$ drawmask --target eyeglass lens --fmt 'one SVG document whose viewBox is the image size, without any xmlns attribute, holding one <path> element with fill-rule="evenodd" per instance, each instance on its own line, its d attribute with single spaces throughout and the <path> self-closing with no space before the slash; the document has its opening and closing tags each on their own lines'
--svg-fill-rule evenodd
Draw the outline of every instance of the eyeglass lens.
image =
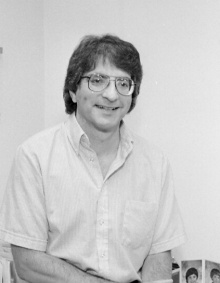
<svg viewBox="0 0 220 283">
<path fill-rule="evenodd" d="M 93 91 L 101 91 L 105 89 L 109 84 L 110 80 L 110 77 L 108 76 L 97 74 L 92 74 L 89 80 L 89 88 Z M 123 95 L 130 95 L 130 91 L 132 86 L 132 80 L 128 78 L 119 77 L 115 79 L 115 85 L 118 92 Z"/>
</svg>

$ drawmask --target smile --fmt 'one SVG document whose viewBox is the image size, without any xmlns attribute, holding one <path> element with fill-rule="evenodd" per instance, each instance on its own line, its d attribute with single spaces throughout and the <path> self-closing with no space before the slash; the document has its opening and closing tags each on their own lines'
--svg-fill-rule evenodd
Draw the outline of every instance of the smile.
<svg viewBox="0 0 220 283">
<path fill-rule="evenodd" d="M 109 107 L 98 105 L 96 105 L 97 108 L 106 110 L 107 111 L 111 111 L 116 110 L 119 108 L 117 107 Z"/>
</svg>

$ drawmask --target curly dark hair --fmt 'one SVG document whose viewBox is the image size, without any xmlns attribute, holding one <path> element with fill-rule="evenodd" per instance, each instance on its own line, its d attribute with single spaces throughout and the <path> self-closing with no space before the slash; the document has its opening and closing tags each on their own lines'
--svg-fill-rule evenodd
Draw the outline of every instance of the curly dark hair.
<svg viewBox="0 0 220 283">
<path fill-rule="evenodd" d="M 66 113 L 71 114 L 77 110 L 77 104 L 72 101 L 69 91 L 76 92 L 80 79 L 85 73 L 95 69 L 97 61 L 102 58 L 104 63 L 106 59 L 107 60 L 116 67 L 128 73 L 131 77 L 135 84 L 135 88 L 132 96 L 132 100 L 130 108 L 128 114 L 135 106 L 137 97 L 139 93 L 143 74 L 140 58 L 139 54 L 135 47 L 130 43 L 122 40 L 118 37 L 110 34 L 106 34 L 101 36 L 89 35 L 85 36 L 80 43 L 76 48 L 73 53 L 69 61 L 65 82 L 63 93 L 64 101 L 65 101 Z"/>
</svg>

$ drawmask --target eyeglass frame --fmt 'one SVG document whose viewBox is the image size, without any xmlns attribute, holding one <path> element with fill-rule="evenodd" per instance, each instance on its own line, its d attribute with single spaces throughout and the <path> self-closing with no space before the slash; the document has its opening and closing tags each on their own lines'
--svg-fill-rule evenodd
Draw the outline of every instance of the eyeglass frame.
<svg viewBox="0 0 220 283">
<path fill-rule="evenodd" d="M 95 73 L 93 74 L 92 74 L 88 76 L 82 76 L 80 79 L 80 80 L 86 78 L 88 79 L 88 88 L 93 92 L 100 92 L 106 89 L 109 85 L 110 81 L 115 81 L 115 89 L 117 90 L 118 94 L 125 96 L 131 96 L 133 94 L 135 87 L 136 84 L 131 78 L 125 77 L 110 76 L 103 74 Z M 101 90 L 94 90 L 90 88 L 90 80 L 93 75 L 98 75 L 107 77 L 109 80 L 107 85 Z M 131 85 L 129 86 L 131 86 L 129 91 L 128 94 L 123 94 L 118 91 L 116 83 L 117 79 L 129 79 L 127 80 L 131 81 Z M 113 80 L 109 79 L 112 77 L 116 78 Z M 133 87 L 133 89 L 131 88 Z M 132 92 L 131 90 L 132 89 Z"/>
</svg>

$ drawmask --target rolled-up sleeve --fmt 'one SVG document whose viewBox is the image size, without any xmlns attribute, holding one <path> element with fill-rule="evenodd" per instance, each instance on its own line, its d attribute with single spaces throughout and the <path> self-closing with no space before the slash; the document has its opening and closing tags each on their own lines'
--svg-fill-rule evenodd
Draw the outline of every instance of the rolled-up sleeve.
<svg viewBox="0 0 220 283">
<path fill-rule="evenodd" d="M 12 167 L 5 192 L 5 194 L 1 209 L 0 230 L 1 238 L 12 244 L 42 251 L 46 250 L 48 227 L 43 186 L 40 164 L 38 159 L 34 153 L 28 148 L 21 145 L 17 150 Z"/>
<path fill-rule="evenodd" d="M 178 204 L 176 198 L 174 190 L 174 186 L 171 167 L 167 159 L 164 158 L 162 167 L 161 190 L 159 198 L 159 202 L 157 219 L 155 229 L 154 237 L 150 254 L 153 254 L 161 252 L 172 249 L 182 244 L 186 241 L 186 235 L 183 223 Z"/>
</svg>

